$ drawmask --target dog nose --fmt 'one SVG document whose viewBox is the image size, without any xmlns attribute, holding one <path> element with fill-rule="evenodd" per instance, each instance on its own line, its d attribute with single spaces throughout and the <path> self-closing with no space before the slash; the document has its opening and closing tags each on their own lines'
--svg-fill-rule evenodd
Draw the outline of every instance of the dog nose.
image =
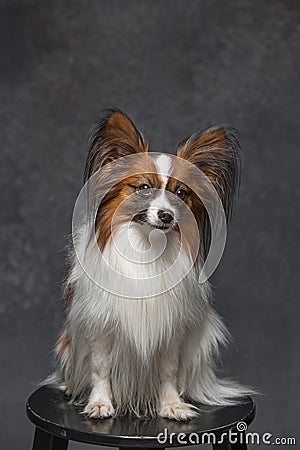
<svg viewBox="0 0 300 450">
<path fill-rule="evenodd" d="M 170 224 L 173 220 L 173 216 L 171 212 L 170 211 L 160 210 L 158 212 L 158 218 L 165 224 Z"/>
</svg>

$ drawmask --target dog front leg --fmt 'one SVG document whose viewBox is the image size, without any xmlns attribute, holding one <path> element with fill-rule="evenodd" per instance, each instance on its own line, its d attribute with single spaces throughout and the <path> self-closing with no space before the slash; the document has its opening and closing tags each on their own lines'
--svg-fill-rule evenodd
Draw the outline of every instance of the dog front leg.
<svg viewBox="0 0 300 450">
<path fill-rule="evenodd" d="M 91 351 L 91 380 L 92 388 L 88 402 L 83 412 L 91 418 L 96 419 L 101 418 L 101 419 L 113 416 L 115 412 L 112 402 L 112 396 L 110 380 L 111 364 L 111 347 L 104 341 L 100 344 L 93 344 Z"/>
<path fill-rule="evenodd" d="M 183 401 L 180 397 L 178 390 L 178 355 L 175 349 L 169 349 L 161 360 L 161 389 L 160 396 L 159 415 L 162 417 L 183 421 L 189 420 L 198 414 L 196 407 Z"/>
</svg>

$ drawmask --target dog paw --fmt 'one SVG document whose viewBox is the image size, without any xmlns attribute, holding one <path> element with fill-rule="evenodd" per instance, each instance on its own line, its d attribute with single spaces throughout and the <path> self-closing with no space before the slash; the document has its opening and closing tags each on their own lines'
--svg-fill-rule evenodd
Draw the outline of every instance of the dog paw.
<svg viewBox="0 0 300 450">
<path fill-rule="evenodd" d="M 160 417 L 181 421 L 187 421 L 197 416 L 198 414 L 198 408 L 190 404 L 179 401 L 175 401 L 168 403 L 162 403 L 159 413 Z"/>
<path fill-rule="evenodd" d="M 111 417 L 114 415 L 115 411 L 111 402 L 107 401 L 100 401 L 98 402 L 88 403 L 85 408 L 83 412 L 85 414 L 91 419 L 102 419 Z"/>
</svg>

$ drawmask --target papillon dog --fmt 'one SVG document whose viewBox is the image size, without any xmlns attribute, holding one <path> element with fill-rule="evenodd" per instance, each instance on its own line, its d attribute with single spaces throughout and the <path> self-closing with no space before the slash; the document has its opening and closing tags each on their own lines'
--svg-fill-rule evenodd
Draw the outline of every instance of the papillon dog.
<svg viewBox="0 0 300 450">
<path fill-rule="evenodd" d="M 212 221 L 208 210 L 222 210 L 225 218 L 229 218 L 239 178 L 239 145 L 233 131 L 222 126 L 210 128 L 202 133 L 196 133 L 178 145 L 177 156 L 148 152 L 148 144 L 129 117 L 117 109 L 111 109 L 95 126 L 91 134 L 85 172 L 88 196 L 97 206 L 87 210 L 81 225 L 73 228 L 73 247 L 69 254 L 67 274 L 64 285 L 67 318 L 56 345 L 57 370 L 47 381 L 63 389 L 71 401 L 83 404 L 83 412 L 91 419 L 102 419 L 129 412 L 141 417 L 158 415 L 164 418 L 186 421 L 200 413 L 197 404 L 224 405 L 235 403 L 251 391 L 230 380 L 217 378 L 216 363 L 219 345 L 227 342 L 228 332 L 220 317 L 213 309 L 211 289 L 208 280 L 200 276 L 211 245 L 213 232 Z M 92 223 L 92 240 L 86 233 L 87 223 Z M 219 208 L 211 207 L 215 198 Z"/>
</svg>

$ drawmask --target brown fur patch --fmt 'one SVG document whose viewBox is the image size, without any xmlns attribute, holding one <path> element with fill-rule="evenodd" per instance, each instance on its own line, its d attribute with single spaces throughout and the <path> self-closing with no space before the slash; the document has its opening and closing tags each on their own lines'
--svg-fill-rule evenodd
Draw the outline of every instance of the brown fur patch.
<svg viewBox="0 0 300 450">
<path fill-rule="evenodd" d="M 220 198 L 224 208 L 226 216 L 229 217 L 231 213 L 235 195 L 239 182 L 239 167 L 240 163 L 239 144 L 232 130 L 229 130 L 223 127 L 214 127 L 201 134 L 195 134 L 179 145 L 177 155 L 193 164 L 201 170 L 208 178 L 214 187 Z M 207 252 L 210 244 L 211 234 L 209 219 L 207 213 L 201 200 L 193 192 L 192 197 L 192 211 L 197 219 L 203 245 L 204 257 Z M 193 189 L 193 179 L 191 176 L 191 186 Z"/>
<path fill-rule="evenodd" d="M 75 288 L 74 287 L 73 283 L 70 282 L 70 279 L 71 273 L 74 267 L 74 262 L 72 261 L 68 261 L 66 265 L 66 273 L 64 278 L 63 287 L 63 293 L 65 301 L 66 306 L 68 309 L 72 302 L 74 295 Z"/>
<path fill-rule="evenodd" d="M 96 234 L 99 247 L 102 251 L 107 242 L 111 240 L 113 233 L 117 232 L 120 226 L 132 219 L 131 215 L 125 211 L 114 216 L 114 214 L 117 209 L 130 195 L 134 193 L 134 188 L 131 186 L 139 186 L 143 184 L 147 184 L 156 189 L 161 188 L 162 180 L 156 172 L 153 157 L 145 155 L 145 157 L 138 159 L 132 168 L 135 175 L 126 178 L 114 186 L 111 190 L 104 198 L 98 212 L 96 222 Z M 112 231 L 112 219 L 114 219 L 114 228 Z"/>
<path fill-rule="evenodd" d="M 203 133 L 194 135 L 179 145 L 177 153 L 178 156 L 187 160 L 198 167 L 209 179 L 213 185 L 221 199 L 226 213 L 230 214 L 235 191 L 239 180 L 239 144 L 233 132 L 222 127 L 215 127 L 209 129 Z"/>
<path fill-rule="evenodd" d="M 148 151 L 148 144 L 142 135 L 134 125 L 130 118 L 119 110 L 111 109 L 103 120 L 95 124 L 94 128 L 89 141 L 90 143 L 85 172 L 85 181 L 102 167 L 108 163 L 120 157 L 136 153 L 143 153 Z"/>
<path fill-rule="evenodd" d="M 179 225 L 176 229 L 180 235 L 181 243 L 184 251 L 189 254 L 193 255 L 195 258 L 199 250 L 196 245 L 199 240 L 198 237 L 198 230 L 203 212 L 203 204 L 193 190 L 193 182 L 185 164 L 181 164 L 177 159 L 173 169 L 172 174 L 169 178 L 166 188 L 169 191 L 175 194 L 179 189 L 183 189 L 186 193 L 185 200 L 178 199 L 178 201 L 184 201 L 187 206 L 191 211 L 191 215 L 184 213 Z M 180 180 L 190 180 L 189 186 L 188 186 Z M 195 221 L 198 226 L 197 228 L 195 225 Z"/>
<path fill-rule="evenodd" d="M 57 342 L 56 349 L 57 356 L 61 357 L 69 346 L 70 344 L 70 342 L 65 330 L 62 330 L 59 335 L 58 338 Z"/>
</svg>

